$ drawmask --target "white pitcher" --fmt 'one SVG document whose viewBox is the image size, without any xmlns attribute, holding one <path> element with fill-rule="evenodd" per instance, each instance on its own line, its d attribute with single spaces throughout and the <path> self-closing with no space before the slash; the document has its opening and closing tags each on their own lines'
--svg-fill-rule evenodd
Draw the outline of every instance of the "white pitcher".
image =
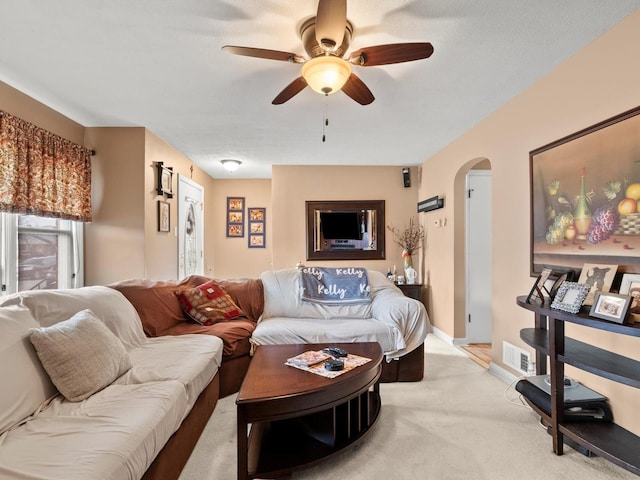
<svg viewBox="0 0 640 480">
<path fill-rule="evenodd" d="M 411 266 L 405 269 L 405 271 L 406 283 L 410 285 L 415 284 L 417 277 L 417 271 Z"/>
</svg>

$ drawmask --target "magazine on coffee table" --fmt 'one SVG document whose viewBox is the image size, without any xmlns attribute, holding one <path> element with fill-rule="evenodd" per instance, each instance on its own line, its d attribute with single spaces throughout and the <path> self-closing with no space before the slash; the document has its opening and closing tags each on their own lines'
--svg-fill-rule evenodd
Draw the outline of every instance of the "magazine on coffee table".
<svg viewBox="0 0 640 480">
<path fill-rule="evenodd" d="M 307 351 L 286 360 L 286 364 L 300 366 L 310 366 L 324 361 L 332 357 L 331 355 L 321 350 L 319 351 Z"/>
<path fill-rule="evenodd" d="M 350 354 L 340 359 L 344 362 L 344 369 L 336 371 L 326 370 L 324 364 L 325 360 L 333 357 L 322 351 L 309 351 L 288 359 L 285 363 L 286 365 L 313 373 L 328 378 L 335 378 L 357 367 L 368 363 L 372 359 Z M 316 358 L 322 358 L 317 361 L 312 361 Z"/>
</svg>

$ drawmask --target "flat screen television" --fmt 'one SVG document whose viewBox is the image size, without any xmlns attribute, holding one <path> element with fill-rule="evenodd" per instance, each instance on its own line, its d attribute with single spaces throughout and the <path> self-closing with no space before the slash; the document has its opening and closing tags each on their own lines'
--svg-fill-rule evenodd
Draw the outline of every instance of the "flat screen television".
<svg viewBox="0 0 640 480">
<path fill-rule="evenodd" d="M 345 212 L 320 212 L 321 231 L 324 239 L 331 240 L 337 239 L 342 240 L 362 240 L 362 235 L 358 212 L 354 211 L 347 211 Z"/>
</svg>

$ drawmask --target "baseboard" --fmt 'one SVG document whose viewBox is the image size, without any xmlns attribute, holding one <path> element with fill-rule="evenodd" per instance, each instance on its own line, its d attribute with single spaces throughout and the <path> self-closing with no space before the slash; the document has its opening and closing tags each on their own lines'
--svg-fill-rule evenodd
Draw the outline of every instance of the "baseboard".
<svg viewBox="0 0 640 480">
<path fill-rule="evenodd" d="M 432 333 L 437 337 L 444 341 L 446 343 L 453 346 L 457 346 L 464 345 L 468 344 L 466 338 L 454 338 L 445 333 L 441 330 L 436 327 L 432 327 L 433 329 Z"/>
<path fill-rule="evenodd" d="M 489 372 L 501 380 L 508 384 L 511 384 L 522 377 L 514 375 L 507 370 L 493 362 L 491 362 L 489 366 Z"/>
<path fill-rule="evenodd" d="M 507 384 L 514 383 L 519 377 L 511 373 L 507 370 L 501 367 L 494 362 L 490 362 L 488 370 L 489 372 Z M 463 339 L 454 339 L 436 327 L 433 327 L 433 334 L 446 343 L 453 346 L 465 345 L 467 342 Z"/>
</svg>

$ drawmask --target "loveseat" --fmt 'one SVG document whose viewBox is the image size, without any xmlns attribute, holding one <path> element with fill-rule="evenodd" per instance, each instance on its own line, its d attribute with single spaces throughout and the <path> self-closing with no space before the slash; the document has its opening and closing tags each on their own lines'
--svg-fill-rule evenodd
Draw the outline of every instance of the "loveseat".
<svg viewBox="0 0 640 480">
<path fill-rule="evenodd" d="M 323 343 L 378 342 L 381 346 L 385 356 L 381 381 L 386 382 L 422 380 L 424 372 L 424 340 L 431 327 L 425 307 L 421 302 L 407 297 L 380 272 L 362 268 L 331 268 L 310 267 L 298 269 L 286 269 L 263 272 L 260 276 L 264 290 L 264 310 L 250 340 L 253 345 L 261 345 L 291 343 Z M 337 283 L 344 277 L 355 279 L 353 299 L 344 298 L 344 290 L 348 283 Z M 305 295 L 305 290 L 321 290 L 325 293 L 309 292 Z M 367 295 L 359 295 L 358 291 L 366 290 Z M 305 284 L 305 278 L 313 280 Z"/>
<path fill-rule="evenodd" d="M 219 369 L 222 360 L 223 342 L 215 336 L 201 335 L 149 338 L 144 334 L 138 314 L 130 302 L 115 289 L 100 286 L 68 290 L 44 290 L 23 292 L 0 299 L 0 381 L 2 388 L 0 399 L 0 479 L 108 480 L 177 478 L 219 398 Z"/>
</svg>

